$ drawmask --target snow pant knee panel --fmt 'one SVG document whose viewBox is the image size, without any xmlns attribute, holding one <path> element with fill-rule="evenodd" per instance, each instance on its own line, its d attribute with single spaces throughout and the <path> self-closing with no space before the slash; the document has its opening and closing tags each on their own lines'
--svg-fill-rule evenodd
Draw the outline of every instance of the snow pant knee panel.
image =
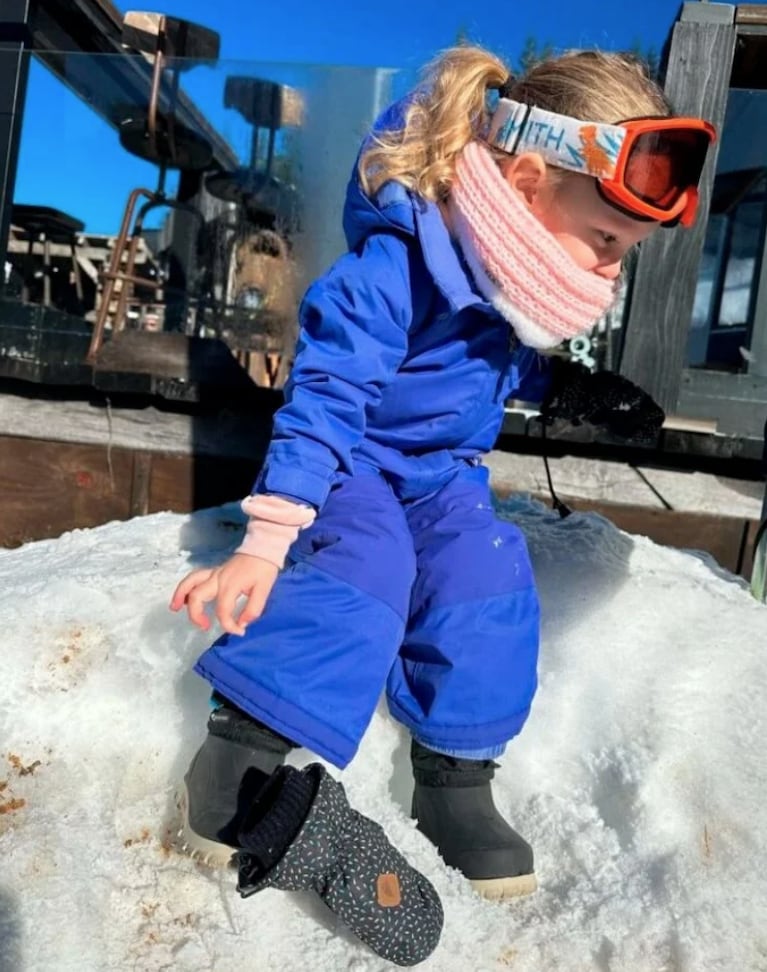
<svg viewBox="0 0 767 972">
<path fill-rule="evenodd" d="M 536 672 L 539 638 L 539 605 L 525 540 L 518 527 L 495 516 L 487 482 L 487 470 L 482 467 L 467 469 L 433 497 L 415 504 L 407 513 L 417 558 L 417 573 L 411 596 L 410 614 L 403 643 L 387 682 L 390 711 L 428 747 L 477 749 L 503 743 L 518 733 L 526 720 L 537 684 Z"/>
<path fill-rule="evenodd" d="M 235 704 L 276 731 L 342 768 L 353 756 L 378 702 L 403 636 L 415 570 L 415 556 L 405 514 L 382 478 L 368 475 L 345 479 L 333 491 L 315 524 L 301 533 L 290 553 L 291 563 L 279 576 L 261 618 L 249 625 L 243 637 L 224 635 L 200 658 L 195 669 Z"/>
</svg>

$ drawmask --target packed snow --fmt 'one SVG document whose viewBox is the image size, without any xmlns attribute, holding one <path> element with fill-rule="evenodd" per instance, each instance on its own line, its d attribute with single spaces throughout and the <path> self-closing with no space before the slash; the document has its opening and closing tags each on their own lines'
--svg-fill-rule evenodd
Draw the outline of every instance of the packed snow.
<svg viewBox="0 0 767 972">
<path fill-rule="evenodd" d="M 441 972 L 678 972 L 755 972 L 767 969 L 767 607 L 752 600 L 742 580 L 724 572 L 704 555 L 665 548 L 622 532 L 595 514 L 576 514 L 565 520 L 525 496 L 504 503 L 502 513 L 518 522 L 529 538 L 544 607 L 539 689 L 530 720 L 503 760 L 494 784 L 498 806 L 535 847 L 540 890 L 528 899 L 499 904 L 481 901 L 458 872 L 448 870 L 409 818 L 410 781 L 407 736 L 380 705 L 357 757 L 341 776 L 353 806 L 381 822 L 394 844 L 432 881 L 444 901 L 445 927 L 438 950 L 419 968 Z M 0 618 L 3 634 L 3 676 L 0 685 L 0 961 L 2 972 L 110 972 L 119 970 L 371 972 L 393 968 L 348 934 L 311 895 L 267 890 L 243 901 L 235 891 L 235 874 L 195 864 L 176 849 L 175 787 L 204 735 L 208 688 L 190 669 L 210 638 L 166 608 L 174 583 L 193 566 L 219 563 L 236 543 L 243 522 L 235 505 L 187 516 L 160 514 L 81 531 L 0 554 Z M 314 757 L 299 750 L 290 761 L 303 766 Z"/>
</svg>

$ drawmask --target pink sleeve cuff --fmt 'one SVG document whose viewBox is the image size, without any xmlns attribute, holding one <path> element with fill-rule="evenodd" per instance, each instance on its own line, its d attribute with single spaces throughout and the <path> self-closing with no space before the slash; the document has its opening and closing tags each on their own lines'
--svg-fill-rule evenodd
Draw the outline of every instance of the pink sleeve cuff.
<svg viewBox="0 0 767 972">
<path fill-rule="evenodd" d="M 245 535 L 242 542 L 235 552 L 256 556 L 273 564 L 279 568 L 283 568 L 288 549 L 297 537 L 300 530 L 310 525 L 316 519 L 316 511 L 312 508 L 277 496 L 265 495 L 254 495 L 246 498 L 241 504 L 241 508 L 249 517 Z"/>
</svg>

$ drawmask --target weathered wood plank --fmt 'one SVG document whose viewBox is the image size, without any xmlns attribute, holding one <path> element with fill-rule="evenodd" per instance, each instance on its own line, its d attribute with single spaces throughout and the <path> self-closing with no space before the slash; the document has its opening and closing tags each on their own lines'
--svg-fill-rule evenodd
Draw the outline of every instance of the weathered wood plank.
<svg viewBox="0 0 767 972">
<path fill-rule="evenodd" d="M 755 549 L 755 544 L 759 527 L 759 522 L 755 520 L 749 520 L 747 523 L 747 530 L 744 539 L 743 561 L 741 573 L 745 578 L 749 579 L 753 570 Z"/>
<path fill-rule="evenodd" d="M 738 6 L 735 13 L 735 20 L 736 24 L 745 25 L 767 25 L 767 5 L 763 4 L 748 4 Z"/>
<path fill-rule="evenodd" d="M 193 457 L 185 455 L 154 454 L 153 458 L 148 500 L 147 512 L 152 513 L 168 511 L 173 512 L 186 512 L 194 509 L 194 478 Z"/>
<path fill-rule="evenodd" d="M 71 529 L 94 526 L 116 519 L 127 519 L 130 514 L 130 492 L 133 458 L 129 451 L 117 449 L 110 450 L 105 446 L 68 444 L 2 436 L 0 442 L 0 546 L 16 546 L 28 541 L 58 536 Z"/>
<path fill-rule="evenodd" d="M 246 459 L 264 454 L 271 430 L 271 415 L 279 398 L 272 392 L 273 401 L 266 397 L 264 406 L 239 415 L 226 409 L 217 414 L 193 415 L 150 407 L 140 408 L 117 408 L 107 404 L 95 405 L 85 401 L 49 400 L 0 393 L 0 434 L 83 443 L 157 452 L 170 452 L 186 454 L 224 455 Z"/>
<path fill-rule="evenodd" d="M 678 228 L 659 231 L 642 246 L 637 264 L 620 372 L 646 389 L 668 411 L 676 411 L 699 266 L 703 246 L 718 151 L 716 144 L 710 152 L 701 183 L 701 205 L 696 225 L 690 230 Z M 679 22 L 674 27 L 665 89 L 677 113 L 705 117 L 721 128 L 724 118 L 736 36 L 735 28 L 728 24 Z"/>
<path fill-rule="evenodd" d="M 709 23 L 733 23 L 736 15 L 736 9 L 734 5 L 716 2 L 707 2 L 707 0 L 689 0 L 683 3 L 679 19 L 684 22 Z"/>
<path fill-rule="evenodd" d="M 767 418 L 767 378 L 754 374 L 730 374 L 694 369 L 684 369 L 678 403 L 681 414 L 702 417 L 717 416 L 716 429 L 723 436 L 747 437 L 761 443 Z"/>
<path fill-rule="evenodd" d="M 154 454 L 152 458 L 152 468 L 148 501 L 148 512 L 172 511 L 184 512 L 211 507 L 239 500 L 250 492 L 259 470 L 258 459 L 246 460 L 235 458 Z"/>
<path fill-rule="evenodd" d="M 13 547 L 30 541 L 54 537 L 73 529 L 97 526 L 112 520 L 127 520 L 133 516 L 162 511 L 187 512 L 238 500 L 250 491 L 259 469 L 259 461 L 234 458 L 155 453 L 148 451 L 112 448 L 106 444 L 92 445 L 8 436 L 0 436 L 0 547 Z"/>
<path fill-rule="evenodd" d="M 147 452 L 135 452 L 133 462 L 133 473 L 130 494 L 130 516 L 139 516 L 147 514 L 149 509 L 149 488 L 152 466 L 152 454 Z"/>
<path fill-rule="evenodd" d="M 235 501 L 247 494 L 258 471 L 258 461 L 142 452 L 97 446 L 0 436 L 0 489 L 4 498 L 0 508 L 0 546 L 11 547 L 34 540 L 55 537 L 68 530 L 97 526 L 116 519 L 128 520 L 134 509 L 145 506 L 148 513 L 169 511 L 182 513 Z M 625 531 L 645 535 L 659 543 L 707 551 L 723 566 L 735 573 L 742 558 L 741 572 L 747 577 L 752 565 L 750 553 L 757 520 L 717 514 L 682 512 L 562 496 L 577 510 L 599 512 Z M 509 493 L 509 486 L 497 486 L 500 495 Z"/>
<path fill-rule="evenodd" d="M 745 531 L 749 526 L 749 521 L 719 515 L 617 506 L 611 504 L 595 503 L 585 506 L 581 501 L 573 500 L 574 506 L 579 510 L 588 510 L 600 513 L 626 532 L 646 536 L 659 544 L 680 549 L 707 551 L 722 567 L 734 573 L 738 573 Z"/>
<path fill-rule="evenodd" d="M 611 503 L 577 497 L 561 495 L 561 499 L 576 512 L 598 512 L 625 532 L 647 537 L 659 544 L 685 550 L 695 550 L 707 552 L 724 568 L 747 579 L 751 570 L 751 549 L 757 526 L 757 521 L 717 514 L 688 512 Z M 548 495 L 540 494 L 535 497 L 550 506 L 551 500 Z"/>
</svg>

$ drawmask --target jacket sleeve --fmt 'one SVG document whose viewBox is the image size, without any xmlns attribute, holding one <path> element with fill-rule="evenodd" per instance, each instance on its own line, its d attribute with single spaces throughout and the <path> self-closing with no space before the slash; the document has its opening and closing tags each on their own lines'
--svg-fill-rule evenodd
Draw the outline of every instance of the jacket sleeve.
<svg viewBox="0 0 767 972">
<path fill-rule="evenodd" d="M 551 384 L 552 378 L 552 359 L 550 355 L 541 354 L 529 347 L 521 345 L 515 356 L 515 362 L 518 372 L 518 379 L 517 386 L 513 393 L 513 397 L 522 401 L 538 404 L 544 400 Z"/>
<path fill-rule="evenodd" d="M 380 402 L 382 390 L 393 378 L 406 354 L 412 314 L 408 242 L 395 234 L 377 234 L 368 238 L 359 249 L 344 256 L 308 290 L 299 312 L 300 327 L 295 360 L 285 391 L 286 403 L 275 413 L 272 437 L 254 492 L 280 494 L 320 508 L 326 499 L 336 470 L 352 470 L 352 452 L 365 433 L 367 408 Z"/>
</svg>

